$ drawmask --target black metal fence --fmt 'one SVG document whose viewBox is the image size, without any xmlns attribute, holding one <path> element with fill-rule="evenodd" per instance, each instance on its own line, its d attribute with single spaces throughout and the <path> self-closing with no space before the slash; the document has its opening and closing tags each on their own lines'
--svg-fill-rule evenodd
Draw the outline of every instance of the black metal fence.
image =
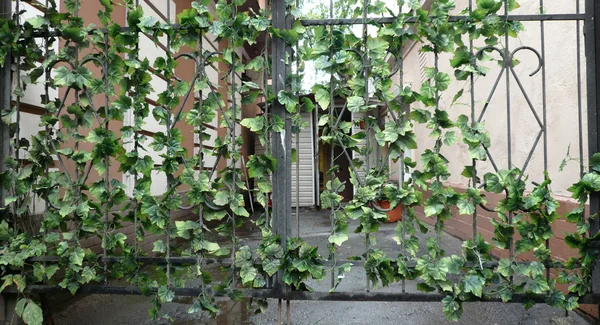
<svg viewBox="0 0 600 325">
<path fill-rule="evenodd" d="M 576 39 L 576 66 L 571 68 L 577 69 L 576 93 L 578 108 L 565 114 L 577 114 L 579 141 L 577 147 L 583 174 L 584 157 L 600 152 L 598 103 L 600 99 L 596 77 L 600 75 L 600 43 L 596 31 L 600 29 L 600 4 L 593 0 L 585 0 L 585 8 L 580 8 L 580 1 L 576 1 L 576 13 L 552 13 L 512 15 L 506 11 L 502 19 L 513 21 L 539 23 L 539 44 L 510 48 L 507 32 L 504 49 L 493 48 L 505 61 L 485 104 L 476 103 L 474 92 L 476 85 L 475 77 L 471 76 L 469 81 L 471 90 L 470 111 L 473 120 L 477 120 L 477 112 L 481 109 L 480 122 L 499 84 L 505 83 L 507 160 L 509 168 L 514 165 L 511 161 L 513 136 L 511 128 L 511 114 L 520 109 L 531 109 L 539 127 L 533 147 L 527 154 L 522 169 L 526 169 L 539 143 L 543 148 L 543 169 L 546 170 L 550 159 L 547 148 L 552 145 L 547 129 L 548 124 L 547 115 L 546 44 L 553 39 L 544 33 L 548 25 L 558 22 L 574 22 L 577 32 L 571 36 Z M 272 156 L 278 161 L 273 176 L 272 213 L 267 212 L 267 221 L 271 217 L 274 234 L 281 236 L 280 244 L 285 250 L 287 237 L 294 237 L 294 218 L 300 218 L 299 207 L 293 214 L 292 195 L 292 128 L 291 115 L 280 102 L 274 101 L 265 108 L 265 115 L 270 113 L 284 121 L 283 131 L 271 137 Z M 405 292 L 405 280 L 402 280 L 402 290 L 396 293 L 371 291 L 370 280 L 366 281 L 365 290 L 358 292 L 307 292 L 293 291 L 283 282 L 281 270 L 269 283 L 265 289 L 242 289 L 245 297 L 288 300 L 389 301 L 439 301 L 444 298 L 444 294 L 412 293 Z M 518 76 L 509 62 L 515 53 L 523 50 L 532 51 L 538 59 L 539 67 L 535 72 L 541 73 L 542 113 L 539 117 Z M 264 52 L 270 51 L 272 65 L 269 72 L 272 82 L 272 93 L 277 94 L 282 90 L 290 90 L 290 79 L 292 64 L 285 58 L 292 50 L 282 38 L 272 38 L 266 37 Z M 361 25 L 366 36 L 368 24 L 386 25 L 395 22 L 395 17 L 369 18 L 366 11 L 369 0 L 365 0 L 362 19 L 338 19 L 333 16 L 333 8 L 328 19 L 301 19 L 300 23 L 306 27 L 322 26 Z M 135 256 L 135 262 L 143 264 L 164 265 L 169 269 L 171 265 L 193 265 L 199 262 L 197 257 L 172 256 L 170 232 L 166 231 L 166 257 Z M 271 24 L 273 28 L 283 30 L 292 28 L 292 19 L 285 0 L 274 0 L 267 10 L 272 16 Z M 12 80 L 21 76 L 19 59 L 15 59 L 16 65 L 12 74 L 10 65 L 5 65 L 0 72 L 2 87 L 0 98 L 3 107 L 11 107 Z M 82 294 L 143 294 L 142 289 L 135 287 L 104 285 L 85 285 L 77 291 Z M 2 124 L 0 131 L 0 161 L 19 155 L 19 151 L 12 148 L 8 125 Z M 580 298 L 579 303 L 597 304 L 600 300 L 600 267 L 595 267 L 592 292 Z M 198 70 L 192 80 L 191 84 L 206 73 L 204 69 L 211 55 L 201 58 L 180 54 L 175 59 L 193 60 Z M 236 75 L 232 72 L 230 85 L 224 87 L 231 91 L 230 108 L 234 117 L 240 106 L 235 95 Z M 515 293 L 511 302 L 535 301 L 544 302 L 547 296 Z M 60 286 L 35 285 L 27 287 L 30 291 L 43 294 L 64 290 Z M 511 107 L 511 96 L 520 91 L 529 104 L 529 108 Z M 174 288 L 175 295 L 196 296 L 204 292 L 204 288 Z M 127 257 L 110 256 L 105 248 L 98 262 L 107 265 L 120 262 Z M 589 203 L 590 215 L 600 212 L 600 195 L 593 195 Z M 11 17 L 11 6 L 13 1 L 5 0 L 0 3 L 0 12 L 6 17 Z M 341 112 L 335 110 L 332 104 L 328 113 L 333 121 L 339 121 L 347 107 L 343 107 Z M 325 264 L 331 266 L 350 262 L 355 266 L 361 266 L 362 262 L 336 260 L 334 254 Z M 231 265 L 232 259 L 205 259 L 201 263 Z M 45 69 L 45 98 L 49 99 L 50 69 Z M 396 58 L 398 75 L 413 67 L 403 67 L 403 58 Z M 589 232 L 593 235 L 599 231 L 600 219 L 594 218 Z M 50 39 L 57 35 L 47 33 L 38 37 L 46 44 L 46 55 Z M 473 237 L 480 231 L 477 227 L 478 214 L 477 210 L 472 219 Z M 57 262 L 59 257 L 42 257 L 30 261 Z M 204 168 L 202 155 L 203 141 L 200 135 L 199 168 Z M 191 89 L 183 98 L 181 107 L 175 111 L 180 113 L 191 94 Z M 108 126 L 108 117 L 97 115 L 99 124 Z M 236 128 L 234 119 L 227 130 L 236 138 Z M 368 54 L 359 53 L 365 63 L 365 73 L 368 74 Z M 81 170 L 81 177 L 87 177 L 93 167 L 90 163 L 87 170 Z M 108 233 L 109 216 L 106 210 L 104 217 L 106 224 L 104 235 Z M 486 262 L 482 267 L 497 268 L 498 262 Z M 363 100 L 369 102 L 369 88 L 367 84 Z M 500 167 L 494 163 L 494 157 L 487 151 L 496 172 Z M 218 162 L 222 157 L 219 155 L 212 169 L 211 174 L 216 172 Z M 334 104 L 333 84 L 331 80 L 330 102 Z M 229 160 L 230 168 L 235 169 L 237 161 L 233 158 Z M 18 100 L 15 104 L 18 117 L 22 108 Z M 452 16 L 450 21 L 460 21 L 465 16 Z M 236 255 L 236 245 L 235 240 L 232 244 L 232 258 Z M 218 110 L 225 117 L 227 108 L 219 106 Z M 108 167 L 103 177 L 109 183 L 109 172 Z M 545 265 L 549 268 L 561 268 L 561 264 Z M 582 35 L 585 39 L 585 49 L 580 47 Z M 4 202 L 5 193 L 0 191 L 0 202 Z M 134 221 L 134 229 L 139 228 L 137 216 Z M 493 207 L 483 206 L 479 208 L 493 211 Z M 82 98 L 90 94 L 80 93 L 76 98 Z M 408 262 L 408 268 L 414 268 L 417 264 Z M 510 258 L 516 256 L 511 245 Z M 482 301 L 502 301 L 498 298 L 488 299 Z M 166 188 L 174 186 L 170 178 Z M 474 52 L 475 48 L 471 40 L 470 51 Z M 175 126 L 167 123 L 166 128 L 170 130 Z M 581 96 L 584 90 L 587 94 L 587 100 Z M 234 213 L 232 220 L 235 229 L 236 218 Z M 17 11 L 22 1 L 16 0 Z M 200 39 L 200 52 L 205 52 Z M 477 178 L 473 175 L 473 183 L 478 185 Z M 66 169 L 63 163 L 58 155 L 59 164 Z M 268 84 L 266 78 L 262 87 L 267 88 Z M 514 89 L 514 81 L 518 84 L 519 90 Z M 540 0 L 540 7 L 544 8 L 544 0 Z M 473 0 L 468 4 L 473 11 Z M 170 51 L 168 40 L 165 51 Z M 172 17 L 168 8 L 166 17 Z M 435 56 L 435 63 L 437 67 L 439 58 Z M 216 89 L 211 88 L 210 92 L 215 95 Z M 585 83 L 582 77 L 585 66 Z M 236 187 L 235 175 L 232 186 Z M 102 66 L 102 71 L 106 71 L 107 66 Z M 332 272 L 332 287 L 335 276 Z M 584 147 L 587 142 L 588 146 L 587 153 Z M 17 24 L 22 23 L 17 16 Z M 343 159 L 353 159 L 347 155 Z M 106 94 L 106 107 L 109 100 Z M 202 211 L 199 220 L 202 224 Z M 587 123 L 587 141 L 585 137 Z"/>
</svg>

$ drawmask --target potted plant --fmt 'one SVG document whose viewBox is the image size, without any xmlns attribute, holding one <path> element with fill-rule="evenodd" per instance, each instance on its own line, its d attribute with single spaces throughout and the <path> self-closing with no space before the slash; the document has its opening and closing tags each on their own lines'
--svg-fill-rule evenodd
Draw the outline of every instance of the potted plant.
<svg viewBox="0 0 600 325">
<path fill-rule="evenodd" d="M 391 182 L 386 183 L 379 192 L 377 199 L 373 203 L 374 208 L 378 210 L 387 214 L 388 218 L 386 222 L 390 223 L 400 221 L 402 218 L 402 207 L 400 203 L 395 199 L 398 188 L 397 184 Z"/>
</svg>

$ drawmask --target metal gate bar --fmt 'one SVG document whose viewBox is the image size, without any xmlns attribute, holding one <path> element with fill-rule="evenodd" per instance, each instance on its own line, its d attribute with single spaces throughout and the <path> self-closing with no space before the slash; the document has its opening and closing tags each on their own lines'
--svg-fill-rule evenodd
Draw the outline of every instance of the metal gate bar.
<svg viewBox="0 0 600 325">
<path fill-rule="evenodd" d="M 600 98 L 597 81 L 600 74 L 600 42 L 598 38 L 600 27 L 600 4 L 593 0 L 587 0 L 585 13 L 580 13 L 578 1 L 576 14 L 554 14 L 510 15 L 506 11 L 504 18 L 510 21 L 539 21 L 541 26 L 542 60 L 545 59 L 544 28 L 545 21 L 575 21 L 577 25 L 577 39 L 579 48 L 580 21 L 584 21 L 587 88 L 588 146 L 589 156 L 600 151 L 600 115 L 597 108 Z M 272 137 L 273 156 L 277 159 L 277 167 L 273 175 L 273 228 L 276 234 L 281 236 L 281 244 L 285 250 L 287 237 L 292 237 L 291 170 L 292 150 L 290 115 L 281 103 L 274 101 L 272 107 L 273 114 L 282 118 L 285 122 L 284 131 Z M 419 293 L 353 292 L 305 292 L 293 291 L 283 283 L 281 270 L 274 281 L 273 289 L 242 290 L 244 297 L 263 298 L 276 298 L 288 300 L 350 301 L 441 301 L 446 295 Z M 274 93 L 288 89 L 287 80 L 290 73 L 290 66 L 284 61 L 290 49 L 282 39 L 275 37 L 272 41 L 272 76 Z M 332 14 L 329 19 L 299 20 L 305 26 L 363 25 L 364 29 L 370 23 L 388 24 L 394 21 L 394 16 L 374 19 L 367 18 L 365 13 L 362 18 L 352 19 L 334 19 Z M 167 265 L 167 276 L 168 280 L 171 265 L 191 265 L 199 262 L 197 257 L 170 257 L 170 236 L 167 230 L 167 258 L 136 256 L 136 260 L 141 263 Z M 143 294 L 139 288 L 122 286 L 97 286 L 87 285 L 78 290 L 82 294 Z M 273 0 L 273 27 L 279 29 L 291 29 L 291 19 L 287 13 L 285 0 Z M 2 85 L 0 93 L 0 104 L 4 107 L 11 107 L 11 68 L 9 64 L 0 69 Z M 598 259 L 592 277 L 592 293 L 580 297 L 579 302 L 597 304 L 600 300 L 600 259 Z M 8 126 L 0 122 L 0 162 L 10 156 L 10 143 Z M 25 291 L 39 293 L 51 293 L 65 290 L 57 286 L 45 285 L 30 285 Z M 541 302 L 546 300 L 546 295 L 530 295 L 515 293 L 510 303 L 520 303 L 526 300 Z M 175 294 L 183 296 L 196 296 L 204 292 L 204 288 L 174 288 Z M 590 215 L 600 212 L 600 192 L 590 197 Z M 11 18 L 11 0 L 2 0 L 0 4 L 0 13 L 5 18 Z M 201 264 L 214 264 L 231 265 L 233 259 L 202 259 Z M 545 66 L 542 70 L 543 96 L 543 125 L 546 126 Z M 116 256 L 104 256 L 99 260 L 106 265 L 119 262 L 124 258 Z M 591 222 L 590 235 L 596 235 L 600 229 L 600 219 L 594 218 Z M 544 166 L 547 170 L 547 135 L 544 129 Z M 45 38 L 59 36 L 59 32 L 37 33 L 36 37 Z M 29 261 L 56 262 L 58 257 L 42 257 Z M 547 273 L 552 268 L 562 268 L 562 263 L 546 263 Z M 477 235 L 476 212 L 473 217 L 473 236 Z M 487 262 L 482 265 L 487 268 L 497 267 L 498 262 Z M 0 206 L 4 206 L 5 191 L 0 191 Z M 465 16 L 451 16 L 450 22 L 468 18 Z M 323 265 L 334 266 L 345 261 L 336 261 L 334 256 L 334 260 Z M 509 77 L 510 71 L 506 70 L 507 91 L 510 86 Z M 582 133 L 581 118 L 580 117 L 579 134 L 581 147 Z M 502 301 L 498 298 L 485 298 L 480 301 Z M 408 267 L 414 269 L 416 262 L 408 262 Z M 581 97 L 579 98 L 578 111 L 581 117 Z M 235 91 L 235 75 L 232 73 L 232 84 Z M 359 261 L 350 261 L 356 266 L 364 263 Z M 578 50 L 577 64 L 579 69 L 580 59 Z M 4 171 L 4 162 L 0 166 L 0 172 Z M 416 23 L 415 19 L 410 19 L 407 23 Z M 11 62 L 9 53 L 6 58 L 7 62 Z M 506 40 L 506 53 L 508 53 L 508 40 Z M 470 103 L 474 110 L 473 96 Z M 170 20 L 169 0 L 168 2 L 168 15 Z M 578 95 L 582 89 L 578 83 Z M 235 114 L 235 95 L 233 95 L 234 109 Z M 540 4 L 543 8 L 544 1 L 540 0 Z M 471 89 L 473 89 L 473 81 L 471 77 Z M 331 100 L 331 106 L 335 105 L 335 101 Z M 235 124 L 232 132 L 235 137 Z M 582 79 L 578 73 L 578 82 Z M 203 216 L 200 211 L 200 223 Z M 232 245 L 234 253 L 236 243 Z M 469 48 L 473 49 L 472 41 Z M 297 207 L 296 217 L 299 218 Z M 19 67 L 16 75 L 20 74 Z M 472 11 L 472 0 L 470 6 Z"/>
<path fill-rule="evenodd" d="M 586 18 L 584 27 L 586 64 L 587 90 L 588 144 L 588 154 L 590 157 L 595 153 L 600 152 L 600 114 L 598 107 L 600 100 L 600 91 L 598 91 L 598 81 L 600 77 L 600 39 L 600 4 L 594 0 L 586 0 L 585 14 Z M 600 292 L 600 255 L 596 260 L 596 264 L 592 273 L 592 293 L 596 294 Z M 590 216 L 600 212 L 600 193 L 595 193 L 590 196 L 589 204 L 590 210 Z M 600 222 L 599 218 L 593 218 L 590 222 L 590 235 L 596 235 L 600 230 Z M 600 315 L 600 304 L 597 307 Z"/>
<path fill-rule="evenodd" d="M 244 298 L 263 298 L 287 300 L 310 301 L 363 301 L 386 302 L 439 302 L 447 295 L 435 293 L 419 293 L 373 292 L 317 292 L 293 291 L 283 294 L 274 289 L 238 289 Z M 118 295 L 144 295 L 148 292 L 156 292 L 158 288 L 149 288 L 147 292 L 143 292 L 139 287 L 133 286 L 87 285 L 78 289 L 78 294 L 87 295 L 99 294 Z M 536 294 L 514 293 L 511 300 L 505 303 L 522 303 L 526 301 L 532 301 L 538 303 L 545 303 L 547 298 L 546 294 Z M 43 294 L 62 292 L 66 290 L 58 286 L 38 285 L 29 285 L 24 292 Z M 171 288 L 177 296 L 197 296 L 205 292 L 200 288 Z M 581 304 L 597 304 L 600 299 L 600 294 L 595 293 L 578 296 Z M 503 302 L 499 297 L 483 297 L 472 302 Z M 8 287 L 4 292 L 11 293 L 17 293 L 16 288 Z M 211 292 L 218 297 L 227 297 L 225 293 Z M 572 295 L 566 295 L 567 299 Z"/>
</svg>

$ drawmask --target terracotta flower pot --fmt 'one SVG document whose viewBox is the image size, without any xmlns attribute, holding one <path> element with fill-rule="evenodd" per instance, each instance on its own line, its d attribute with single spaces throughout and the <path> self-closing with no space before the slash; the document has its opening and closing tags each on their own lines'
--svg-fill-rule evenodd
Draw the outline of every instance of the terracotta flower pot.
<svg viewBox="0 0 600 325">
<path fill-rule="evenodd" d="M 365 130 L 366 128 L 365 123 L 366 122 L 362 120 L 359 122 L 360 128 L 361 130 Z"/>
<path fill-rule="evenodd" d="M 398 204 L 395 208 L 385 213 L 388 215 L 388 219 L 386 222 L 390 223 L 400 221 L 402 218 L 402 208 L 400 204 Z M 382 209 L 386 210 L 390 208 L 390 202 L 385 200 L 381 200 L 383 201 L 377 201 L 377 205 Z"/>
</svg>

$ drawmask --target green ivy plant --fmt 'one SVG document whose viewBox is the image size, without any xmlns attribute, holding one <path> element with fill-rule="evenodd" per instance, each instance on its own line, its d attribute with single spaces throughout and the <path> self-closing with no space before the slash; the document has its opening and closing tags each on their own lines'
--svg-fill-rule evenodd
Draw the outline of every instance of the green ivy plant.
<svg viewBox="0 0 600 325">
<path fill-rule="evenodd" d="M 348 218 L 359 220 L 354 232 L 365 236 L 364 269 L 374 287 L 404 280 L 417 280 L 419 291 L 444 293 L 443 310 L 449 320 L 460 319 L 463 302 L 498 297 L 507 303 L 515 293 L 544 295 L 549 305 L 567 310 L 578 308 L 578 298 L 590 292 L 592 272 L 598 252 L 598 235 L 590 235 L 589 222 L 598 216 L 586 216 L 585 205 L 591 195 L 600 192 L 600 155 L 590 158 L 590 170 L 568 190 L 580 205 L 565 216 L 559 215 L 548 176 L 530 192 L 525 192 L 527 176 L 516 168 L 477 176 L 475 164 L 486 159 L 491 140 L 483 125 L 463 115 L 453 120 L 441 100 L 454 78 L 439 68 L 440 56 L 449 54 L 456 81 L 488 73 L 483 63 L 503 36 L 515 37 L 524 28 L 519 22 L 502 19 L 503 1 L 477 0 L 472 11 L 464 10 L 465 20 L 449 19 L 455 7 L 453 0 L 435 0 L 427 10 L 416 0 L 398 0 L 398 5 L 410 7 L 384 26 L 376 17 L 367 21 L 378 33 L 356 36 L 349 27 L 304 27 L 299 19 L 282 31 L 270 25 L 270 12 L 239 12 L 245 0 L 217 0 L 214 14 L 209 8 L 209 0 L 198 0 L 177 15 L 177 25 L 146 16 L 134 0 L 100 0 L 99 29 L 78 17 L 80 0 L 65 0 L 66 11 L 58 12 L 55 0 L 49 0 L 42 14 L 21 23 L 19 11 L 13 18 L 0 20 L 0 66 L 12 65 L 29 75 L 12 89 L 18 105 L 29 83 L 60 89 L 65 96 L 56 99 L 42 94 L 41 131 L 29 139 L 20 137 L 17 105 L 2 108 L 2 121 L 10 127 L 12 157 L 6 158 L 4 172 L 0 175 L 5 196 L 0 224 L 0 289 L 18 293 L 16 313 L 27 324 L 41 324 L 44 317 L 39 301 L 27 288 L 36 284 L 58 285 L 74 294 L 84 285 L 122 279 L 153 296 L 150 318 L 167 317 L 159 307 L 175 298 L 176 288 L 185 286 L 185 273 L 190 271 L 201 280 L 201 292 L 188 311 L 218 314 L 215 295 L 224 295 L 239 301 L 243 296 L 242 288 L 264 288 L 276 273 L 293 290 L 311 290 L 307 281 L 324 279 L 326 272 L 338 273 L 331 290 L 335 290 L 352 264 L 335 262 L 335 252 L 350 238 Z M 320 206 L 331 209 L 332 231 L 328 238 L 331 269 L 316 248 L 297 238 L 285 238 L 285 246 L 271 228 L 270 194 L 272 190 L 271 176 L 277 162 L 270 152 L 270 139 L 284 130 L 284 120 L 269 111 L 274 103 L 282 104 L 290 115 L 295 132 L 303 127 L 299 112 L 317 111 L 322 143 L 342 147 L 365 158 L 377 148 L 387 150 L 387 157 L 374 165 L 357 159 L 351 161 L 351 184 L 358 190 L 347 205 L 341 205 L 344 184 L 336 175 L 339 166 L 331 166 Z M 273 59 L 267 51 L 245 63 L 235 50 L 246 44 L 255 44 L 264 34 L 266 43 L 279 38 L 293 49 L 300 68 L 285 81 L 291 88 L 273 94 L 266 81 L 261 85 L 245 80 L 237 84 L 236 75 L 248 70 L 268 77 Z M 486 203 L 485 193 L 506 194 L 495 209 L 493 242 L 487 243 L 480 234 L 463 243 L 461 254 L 447 255 L 440 245 L 444 223 L 452 218 L 454 210 L 469 216 Z M 425 70 L 425 81 L 416 90 L 393 83 L 394 67 L 388 63 L 390 56 L 400 61 L 407 42 L 420 42 L 437 63 Z M 236 163 L 241 159 L 242 136 L 235 131 L 238 124 L 249 129 L 266 149 L 265 154 L 249 156 L 246 168 L 257 189 L 254 193 L 264 212 L 252 221 L 242 193 L 249 190 Z M 576 232 L 566 235 L 565 242 L 580 254 L 569 259 L 556 279 L 546 280 L 549 265 L 558 265 L 545 243 L 553 234 L 551 224 L 562 217 L 576 225 Z M 373 235 L 388 217 L 378 202 L 383 199 L 405 208 L 404 221 L 396 226 L 394 238 L 403 249 L 397 257 L 387 256 L 378 246 Z M 461 173 L 471 183 L 463 194 L 444 183 L 451 175 L 441 148 L 454 146 L 461 139 L 473 163 Z M 216 119 L 229 132 L 215 140 L 214 148 L 201 147 L 196 156 L 183 146 L 185 135 L 177 125 L 189 125 L 202 140 L 210 139 L 207 125 Z M 368 1 L 366 9 L 356 0 L 336 1 L 336 13 L 358 19 L 364 12 L 377 16 L 391 15 L 382 1 Z M 316 101 L 300 97 L 303 61 L 314 61 L 316 68 L 330 75 L 329 84 L 315 84 L 311 90 Z M 139 263 L 144 237 L 157 234 L 152 253 L 167 258 L 167 264 L 153 271 Z M 256 249 L 241 245 L 235 230 L 249 221 L 258 225 L 263 238 Z M 140 37 L 150 37 L 156 44 L 166 39 L 168 51 L 153 62 L 141 58 Z M 364 118 L 365 130 L 354 132 L 354 124 L 333 116 L 335 98 L 343 98 L 346 110 Z M 421 150 L 420 165 L 405 154 L 421 145 L 414 131 L 417 123 L 428 128 L 435 145 Z M 493 270 L 493 248 L 519 253 L 532 251 L 537 260 L 525 263 L 509 258 L 500 259 Z M 397 185 L 389 183 L 388 160 L 402 163 L 410 180 Z M 422 206 L 426 217 L 435 219 L 435 235 L 422 244 L 415 234 L 429 230 L 414 212 Z M 223 277 L 213 277 L 204 260 L 227 257 L 231 260 Z M 45 207 L 40 225 L 28 230 L 34 197 L 43 199 Z M 241 106 L 260 99 L 264 99 L 264 114 L 242 119 Z M 181 80 L 175 73 L 180 60 L 193 60 L 196 70 L 192 80 Z M 158 197 L 151 193 L 152 176 L 159 172 L 167 175 L 168 189 Z M 228 45 L 219 53 L 207 51 L 201 41 L 208 32 Z M 221 66 L 226 92 L 206 76 L 206 66 Z M 206 156 L 229 160 L 233 163 L 218 172 L 206 169 Z M 118 4 L 127 7 L 127 29 L 113 21 L 112 15 Z M 144 123 L 152 117 L 165 128 L 151 137 L 144 132 Z M 173 266 L 168 259 L 177 256 L 195 257 L 194 266 Z M 189 208 L 197 218 L 171 221 L 171 212 Z M 380 125 L 373 114 L 379 104 L 387 108 L 391 118 Z M 114 167 L 134 180 L 131 189 L 110 174 Z M 97 254 L 85 246 L 84 240 L 100 239 L 102 254 Z M 152 88 L 152 74 L 168 81 L 166 89 Z M 187 112 L 181 109 L 191 93 L 201 93 Z M 483 40 L 487 47 L 473 50 L 464 40 Z M 133 239 L 118 231 L 127 224 L 133 225 Z M 160 153 L 160 164 L 147 154 L 146 147 Z M 259 299 L 252 304 L 263 312 L 267 301 Z M 152 93 L 158 95 L 152 110 L 146 98 Z M 119 256 L 118 263 L 105 263 L 102 257 Z M 568 284 L 568 295 L 557 289 L 556 283 Z M 288 11 L 297 15 L 300 10 L 287 0 Z M 463 89 L 453 96 L 451 106 L 463 96 Z M 52 48 L 60 39 L 62 45 L 58 53 Z M 180 246 L 170 245 L 177 238 L 185 242 Z M 510 0 L 508 12 L 519 6 Z M 19 159 L 19 149 L 29 154 Z M 220 243 L 224 237 L 232 246 Z"/>
</svg>

